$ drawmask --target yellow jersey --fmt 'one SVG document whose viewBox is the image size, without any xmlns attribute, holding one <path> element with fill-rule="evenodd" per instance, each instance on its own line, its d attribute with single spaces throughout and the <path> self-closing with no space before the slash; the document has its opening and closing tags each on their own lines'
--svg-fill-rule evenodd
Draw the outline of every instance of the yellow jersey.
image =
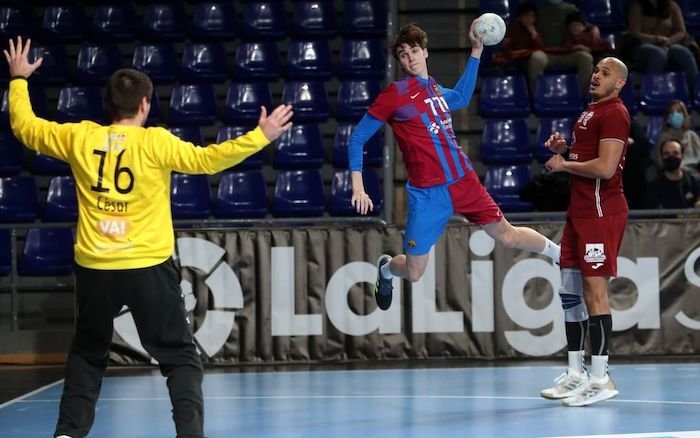
<svg viewBox="0 0 700 438">
<path fill-rule="evenodd" d="M 143 268 L 157 265 L 168 259 L 174 253 L 174 235 L 171 215 L 170 186 L 172 171 L 191 174 L 214 174 L 235 165 L 270 143 L 259 127 L 237 138 L 205 147 L 198 147 L 191 143 L 183 141 L 163 128 L 120 125 L 103 126 L 90 121 L 60 124 L 37 117 L 32 110 L 26 79 L 18 78 L 11 80 L 9 88 L 9 114 L 13 134 L 26 146 L 42 154 L 69 162 L 75 179 L 79 212 L 76 232 L 75 261 L 81 266 L 94 269 L 109 270 Z"/>
</svg>

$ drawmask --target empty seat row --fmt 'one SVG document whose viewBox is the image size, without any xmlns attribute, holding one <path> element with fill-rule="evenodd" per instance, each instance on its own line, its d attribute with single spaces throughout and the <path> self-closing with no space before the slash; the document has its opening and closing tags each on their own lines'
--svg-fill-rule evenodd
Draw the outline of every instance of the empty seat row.
<svg viewBox="0 0 700 438">
<path fill-rule="evenodd" d="M 74 243 L 74 234 L 71 228 L 29 228 L 27 232 L 17 262 L 17 268 L 19 276 L 57 276 L 68 275 L 72 272 L 74 255 L 73 249 Z M 10 230 L 0 229 L 0 276 L 6 276 L 10 274 L 11 268 L 11 241 Z"/>
<path fill-rule="evenodd" d="M 235 170 L 250 170 L 259 169 L 267 163 L 268 149 L 274 149 L 272 164 L 275 169 L 290 169 L 319 168 L 324 162 L 326 154 L 319 126 L 311 124 L 295 124 L 292 129 L 284 133 L 272 146 L 249 157 L 234 167 Z M 25 151 L 22 144 L 17 141 L 10 131 L 0 130 L 0 175 L 16 175 L 26 168 L 36 175 L 71 175 L 68 163 L 37 153 L 25 167 L 24 162 Z M 355 124 L 348 122 L 339 122 L 336 126 L 332 150 L 332 165 L 336 168 L 347 168 L 347 146 Z M 363 162 L 365 167 L 378 167 L 382 165 L 383 141 L 379 132 L 368 140 L 363 150 Z M 205 146 L 199 126 L 169 127 L 171 132 L 179 137 L 196 145 Z M 240 136 L 253 129 L 254 125 L 244 126 L 222 126 L 217 133 L 216 144 Z"/>
<path fill-rule="evenodd" d="M 191 18 L 187 16 L 186 9 L 182 2 L 166 2 L 148 3 L 144 5 L 142 17 L 138 18 L 134 6 L 128 2 L 116 3 L 105 2 L 95 6 L 94 15 L 89 19 L 83 6 L 77 2 L 68 2 L 49 5 L 43 10 L 40 29 L 33 29 L 34 11 L 30 5 L 18 3 L 0 6 L 0 38 L 5 40 L 16 35 L 37 36 L 45 41 L 66 43 L 89 39 L 96 41 L 122 42 L 138 38 L 149 41 L 181 41 L 188 37 L 199 40 L 216 40 L 236 38 L 280 40 L 290 34 L 298 37 L 329 38 L 337 34 L 336 13 L 334 0 L 298 0 L 294 2 L 291 18 L 289 22 L 283 1 L 251 1 L 244 2 L 241 20 L 237 17 L 233 1 L 202 1 L 194 4 Z M 347 36 L 383 35 L 386 29 L 386 6 L 383 0 L 345 0 L 343 4 L 342 33 Z"/>
<path fill-rule="evenodd" d="M 39 196 L 34 178 L 30 176 L 0 178 L 0 223 L 20 223 L 33 222 L 40 217 L 44 222 L 76 222 L 78 213 L 76 189 L 73 178 L 69 176 L 55 177 L 51 179 L 43 212 L 39 215 Z M 277 173 L 272 213 L 280 217 L 309 216 L 321 216 L 325 211 L 325 197 L 320 170 L 290 170 Z M 260 171 L 224 172 L 219 183 L 214 214 L 220 218 L 265 217 L 268 211 L 265 179 Z M 173 217 L 177 219 L 208 218 L 212 213 L 212 203 L 209 180 L 206 175 L 190 175 L 173 173 L 171 180 L 171 204 Z M 334 174 L 331 190 L 329 213 L 340 216 L 353 215 L 350 199 L 352 188 L 349 170 L 337 169 Z M 367 169 L 364 173 L 366 188 L 376 206 L 374 214 L 381 212 L 382 195 L 377 173 Z"/>
<path fill-rule="evenodd" d="M 175 84 L 171 90 L 167 123 L 175 126 L 208 125 L 215 123 L 219 118 L 214 88 L 211 84 Z M 273 106 L 269 84 L 262 82 L 232 82 L 229 86 L 221 120 L 227 123 L 255 124 L 259 118 L 261 105 L 271 110 Z M 282 102 L 294 106 L 293 122 L 298 123 L 325 122 L 330 117 L 328 97 L 324 81 L 286 81 L 282 94 Z M 60 89 L 55 117 L 58 122 L 77 122 L 83 120 L 104 121 L 103 101 L 100 86 L 68 86 Z M 338 89 L 335 118 L 342 121 L 357 121 L 362 117 L 380 91 L 380 82 L 375 79 L 353 79 L 342 81 Z M 45 94 L 41 88 L 31 87 L 32 103 L 38 115 L 48 116 Z M 158 94 L 154 91 L 151 101 L 151 112 L 148 118 L 149 124 L 156 124 L 160 119 L 160 112 Z M 0 126 L 9 127 L 9 118 L 7 100 L 7 93 L 5 91 L 0 109 Z"/>
<path fill-rule="evenodd" d="M 283 77 L 277 44 L 273 41 L 267 42 L 243 42 L 237 45 L 232 68 L 228 65 L 225 48 L 222 43 L 186 43 L 181 58 L 178 62 L 174 46 L 170 44 L 142 44 L 135 47 L 130 66 L 146 73 L 155 84 L 173 83 L 177 80 L 185 82 L 222 82 L 232 77 L 238 80 L 274 81 Z M 292 79 L 329 79 L 334 75 L 344 78 L 383 78 L 385 71 L 385 56 L 382 44 L 379 39 L 345 39 L 341 44 L 337 68 L 333 66 L 330 46 L 326 40 L 293 40 L 288 45 L 285 77 Z M 74 77 L 75 83 L 103 85 L 111 74 L 118 69 L 124 67 L 120 50 L 116 44 L 97 45 L 85 44 L 79 48 Z M 65 46 L 60 45 L 33 45 L 28 55 L 31 62 L 43 57 L 42 65 L 31 78 L 31 82 L 42 85 L 62 85 L 70 79 L 68 60 Z"/>
<path fill-rule="evenodd" d="M 483 79 L 479 101 L 480 114 L 484 117 L 527 117 L 531 111 L 538 116 L 545 117 L 578 116 L 584 108 L 584 103 L 576 74 L 563 74 L 545 74 L 537 78 L 531 109 L 530 98 L 526 81 L 523 75 L 490 76 Z M 692 101 L 684 72 L 663 72 L 661 73 L 647 73 L 642 76 L 639 97 L 636 96 L 633 83 L 635 78 L 631 74 L 621 92 L 621 98 L 633 116 L 639 110 L 648 115 L 664 114 L 669 101 L 676 99 L 683 101 L 690 108 L 695 107 L 700 108 L 700 86 Z"/>
</svg>

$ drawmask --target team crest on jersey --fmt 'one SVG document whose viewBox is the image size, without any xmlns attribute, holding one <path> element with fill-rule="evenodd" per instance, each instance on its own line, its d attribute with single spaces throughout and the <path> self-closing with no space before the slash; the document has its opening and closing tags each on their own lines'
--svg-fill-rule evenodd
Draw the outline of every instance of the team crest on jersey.
<svg viewBox="0 0 700 438">
<path fill-rule="evenodd" d="M 588 263 L 601 263 L 606 260 L 606 256 L 604 252 L 604 243 L 598 243 L 588 244 L 588 242 L 585 246 L 585 250 L 584 261 Z"/>
<path fill-rule="evenodd" d="M 578 120 L 578 123 L 581 123 L 583 128 L 586 128 L 587 126 L 588 121 L 593 117 L 594 113 L 593 111 L 584 111 L 581 115 Z"/>
</svg>

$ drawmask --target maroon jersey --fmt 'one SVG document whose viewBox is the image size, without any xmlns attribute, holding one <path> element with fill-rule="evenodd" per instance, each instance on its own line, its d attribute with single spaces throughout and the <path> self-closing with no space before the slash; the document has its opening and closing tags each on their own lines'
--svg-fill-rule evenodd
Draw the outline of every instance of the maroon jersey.
<svg viewBox="0 0 700 438">
<path fill-rule="evenodd" d="M 571 174 L 571 200 L 568 212 L 569 217 L 601 217 L 629 211 L 623 191 L 622 174 L 630 128 L 630 116 L 620 97 L 604 101 L 591 103 L 581 115 L 575 125 L 572 140 L 572 147 L 569 160 L 583 162 L 595 159 L 599 156 L 599 145 L 601 141 L 610 140 L 619 142 L 625 145 L 615 173 L 610 179 L 588 178 Z"/>
<path fill-rule="evenodd" d="M 404 157 L 410 184 L 416 187 L 430 187 L 454 181 L 463 177 L 473 171 L 470 161 L 459 145 L 452 127 L 452 117 L 450 108 L 460 107 L 454 103 L 460 100 L 454 90 L 442 88 L 431 76 L 427 79 L 411 77 L 394 83 L 382 91 L 368 111 L 371 116 L 390 124 Z"/>
</svg>

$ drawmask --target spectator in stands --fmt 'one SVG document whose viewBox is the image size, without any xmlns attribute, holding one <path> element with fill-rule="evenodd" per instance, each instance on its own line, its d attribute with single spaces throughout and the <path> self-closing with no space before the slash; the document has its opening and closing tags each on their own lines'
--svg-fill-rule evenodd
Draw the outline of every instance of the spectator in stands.
<svg viewBox="0 0 700 438">
<path fill-rule="evenodd" d="M 625 158 L 625 164 L 622 173 L 624 192 L 626 198 L 630 209 L 642 209 L 646 208 L 647 198 L 647 177 L 646 177 L 648 169 L 652 168 L 649 150 L 649 144 L 644 127 L 637 121 L 633 119 L 630 126 L 630 133 Z"/>
<path fill-rule="evenodd" d="M 695 56 L 691 48 L 697 51 L 697 45 L 691 36 L 687 33 L 681 9 L 675 1 L 669 0 L 637 0 L 630 7 L 628 15 L 628 32 L 624 50 L 631 55 L 637 70 L 644 72 L 661 72 L 670 67 L 678 67 L 685 73 L 691 93 L 695 90 L 695 84 L 698 68 Z"/>
<path fill-rule="evenodd" d="M 579 10 L 574 4 L 560 0 L 547 0 L 540 6 L 537 17 L 545 50 L 534 52 L 530 59 L 529 68 L 529 75 L 532 81 L 542 74 L 547 67 L 554 66 L 574 67 L 577 72 L 583 97 L 587 97 L 594 64 L 592 54 L 585 50 L 575 50 L 565 47 L 565 37 L 567 33 L 567 26 L 566 17 Z M 596 28 L 591 30 L 598 32 Z"/>
<path fill-rule="evenodd" d="M 575 51 L 584 51 L 589 53 L 593 56 L 594 62 L 604 57 L 612 55 L 612 51 L 610 46 L 601 36 L 598 28 L 586 22 L 583 18 L 579 11 L 569 13 L 566 17 L 566 33 L 563 45 L 566 48 Z"/>
<path fill-rule="evenodd" d="M 697 179 L 681 167 L 684 149 L 679 140 L 675 139 L 667 139 L 661 146 L 660 153 L 663 163 L 663 169 L 649 185 L 647 208 L 657 209 L 661 208 L 666 209 L 700 208 L 700 188 Z"/>
<path fill-rule="evenodd" d="M 169 190 L 172 171 L 196 174 L 220 172 L 236 164 L 264 147 L 291 127 L 292 107 L 283 104 L 269 114 L 262 108 L 257 128 L 237 138 L 204 148 L 183 141 L 163 128 L 143 128 L 150 110 L 153 84 L 144 73 L 131 69 L 121 69 L 113 73 L 107 84 L 105 101 L 111 124 L 106 127 L 90 121 L 60 124 L 37 117 L 31 108 L 27 78 L 42 64 L 42 57 L 30 64 L 28 57 L 31 42 L 18 37 L 16 44 L 12 39 L 4 53 L 9 66 L 9 111 L 12 131 L 21 142 L 33 150 L 69 163 L 75 178 L 79 207 L 75 249 L 76 315 L 75 332 L 66 365 L 66 373 L 55 434 L 57 438 L 86 437 L 90 431 L 113 336 L 113 319 L 125 304 L 130 308 L 143 346 L 158 362 L 162 373 L 166 378 L 172 405 L 172 415 L 178 437 L 203 438 L 203 370 L 182 296 L 178 271 L 172 258 L 174 243 Z"/>
<path fill-rule="evenodd" d="M 658 170 L 663 168 L 661 153 L 661 147 L 666 140 L 671 139 L 678 139 L 683 147 L 684 151 L 681 166 L 695 174 L 697 172 L 696 168 L 700 162 L 700 137 L 695 131 L 691 129 L 691 117 L 685 104 L 679 100 L 671 100 L 668 105 L 664 117 L 664 124 L 658 135 L 655 146 L 652 151 L 652 159 Z"/>
<path fill-rule="evenodd" d="M 542 50 L 544 46 L 542 41 L 541 34 L 537 25 L 537 7 L 532 1 L 525 1 L 518 6 L 516 19 L 512 21 L 508 27 L 506 35 L 502 44 L 502 52 L 497 54 L 494 58 L 494 63 L 506 63 L 526 73 L 528 72 L 528 63 L 531 55 L 537 50 Z M 534 91 L 534 84 L 537 77 L 530 77 L 530 92 Z"/>
</svg>

